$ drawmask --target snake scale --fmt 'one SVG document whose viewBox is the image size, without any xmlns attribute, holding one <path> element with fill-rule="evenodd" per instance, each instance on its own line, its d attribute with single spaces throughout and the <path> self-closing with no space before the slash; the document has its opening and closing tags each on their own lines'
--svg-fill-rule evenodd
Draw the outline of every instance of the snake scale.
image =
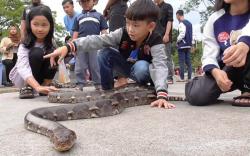
<svg viewBox="0 0 250 156">
<path fill-rule="evenodd" d="M 59 151 L 66 151 L 71 149 L 75 142 L 77 137 L 75 132 L 71 130 L 56 121 L 74 120 L 81 119 L 85 119 L 110 116 L 119 114 L 126 108 L 136 106 L 149 104 L 156 99 L 156 97 L 153 89 L 151 89 L 144 87 L 132 87 L 128 87 L 115 91 L 91 91 L 85 92 L 78 90 L 70 88 L 61 89 L 60 91 L 56 92 L 50 93 L 48 97 L 49 102 L 66 103 L 75 103 L 70 105 L 64 105 L 48 107 L 34 109 L 27 113 L 24 119 L 26 129 L 49 137 L 55 149 Z M 173 100 L 185 100 L 180 97 L 176 98 L 177 97 L 172 97 Z"/>
</svg>

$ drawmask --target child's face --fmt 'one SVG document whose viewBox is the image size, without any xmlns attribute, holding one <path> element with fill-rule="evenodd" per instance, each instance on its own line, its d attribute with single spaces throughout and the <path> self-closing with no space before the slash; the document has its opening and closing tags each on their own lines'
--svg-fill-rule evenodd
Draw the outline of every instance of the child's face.
<svg viewBox="0 0 250 156">
<path fill-rule="evenodd" d="M 74 7 L 71 3 L 70 5 L 70 2 L 68 2 L 64 4 L 63 7 L 63 8 L 65 12 L 68 16 L 72 16 L 74 12 Z"/>
<path fill-rule="evenodd" d="M 94 5 L 96 4 L 96 0 L 81 0 L 80 3 L 81 7 L 82 5 L 83 10 L 84 10 L 88 11 L 93 9 Z"/>
<path fill-rule="evenodd" d="M 154 22 L 140 21 L 135 21 L 127 19 L 126 20 L 126 28 L 130 38 L 132 38 L 130 39 L 136 42 L 141 42 L 145 40 L 149 33 L 153 31 L 155 27 L 155 23 Z"/>
<path fill-rule="evenodd" d="M 44 16 L 35 16 L 31 21 L 31 27 L 32 33 L 36 36 L 37 40 L 37 42 L 43 42 L 45 37 L 46 37 L 50 30 L 50 24 L 46 17 Z"/>
</svg>

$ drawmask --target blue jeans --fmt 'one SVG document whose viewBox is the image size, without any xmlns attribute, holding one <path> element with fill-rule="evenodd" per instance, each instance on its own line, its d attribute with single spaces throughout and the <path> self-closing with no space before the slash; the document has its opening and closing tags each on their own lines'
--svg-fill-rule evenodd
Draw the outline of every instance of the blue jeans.
<svg viewBox="0 0 250 156">
<path fill-rule="evenodd" d="M 106 49 L 101 50 L 98 56 L 98 62 L 100 67 L 101 83 L 103 89 L 105 90 L 112 89 L 114 85 L 114 81 L 113 72 L 114 71 L 120 75 L 126 77 L 128 77 L 132 79 L 138 83 L 143 85 L 151 81 L 149 70 L 149 62 L 142 60 L 137 61 L 135 64 L 133 64 L 129 62 L 118 52 L 113 49 L 109 48 L 104 48 Z"/>
<path fill-rule="evenodd" d="M 183 81 L 184 79 L 184 71 L 185 67 L 184 63 L 186 64 L 188 71 L 188 79 L 191 79 L 192 73 L 192 68 L 190 54 L 190 49 L 186 48 L 187 49 L 178 49 L 179 64 L 180 68 L 180 77 Z"/>
</svg>

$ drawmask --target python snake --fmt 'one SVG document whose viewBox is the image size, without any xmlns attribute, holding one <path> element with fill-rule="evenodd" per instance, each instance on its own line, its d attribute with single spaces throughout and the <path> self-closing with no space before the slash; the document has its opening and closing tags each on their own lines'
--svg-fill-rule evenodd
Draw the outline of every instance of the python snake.
<svg viewBox="0 0 250 156">
<path fill-rule="evenodd" d="M 77 137 L 75 132 L 71 130 L 56 121 L 74 120 L 81 119 L 85 119 L 110 116 L 119 114 L 126 108 L 140 105 L 144 105 L 149 104 L 156 99 L 154 92 L 154 90 L 141 87 L 132 87 L 130 88 L 124 89 L 117 91 L 109 91 L 105 92 L 101 91 L 84 92 L 78 91 L 74 89 L 69 89 L 65 91 L 61 90 L 61 91 L 49 94 L 49 98 L 50 102 L 78 103 L 71 105 L 64 105 L 49 107 L 39 108 L 32 110 L 26 114 L 24 120 L 26 129 L 49 137 L 54 146 L 55 149 L 59 151 L 66 151 L 71 149 L 75 142 Z M 60 98 L 57 97 L 60 95 Z"/>
</svg>

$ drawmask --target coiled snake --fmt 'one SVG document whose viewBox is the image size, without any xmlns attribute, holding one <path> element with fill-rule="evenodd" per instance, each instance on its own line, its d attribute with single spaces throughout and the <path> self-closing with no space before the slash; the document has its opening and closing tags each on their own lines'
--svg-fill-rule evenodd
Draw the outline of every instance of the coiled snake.
<svg viewBox="0 0 250 156">
<path fill-rule="evenodd" d="M 59 151 L 66 151 L 70 149 L 74 144 L 77 137 L 75 132 L 71 130 L 57 122 L 58 121 L 85 119 L 93 118 L 110 116 L 118 114 L 122 112 L 125 108 L 130 107 L 149 104 L 156 99 L 154 92 L 154 90 L 143 87 L 128 87 L 130 88 L 121 89 L 117 91 L 96 91 L 84 92 L 74 89 L 63 89 L 58 92 L 50 93 L 48 97 L 49 102 L 74 103 L 78 104 L 64 105 L 34 109 L 27 113 L 24 119 L 26 129 L 49 137 L 54 146 L 55 149 Z M 185 100 L 180 97 L 179 98 L 174 100 Z"/>
</svg>

